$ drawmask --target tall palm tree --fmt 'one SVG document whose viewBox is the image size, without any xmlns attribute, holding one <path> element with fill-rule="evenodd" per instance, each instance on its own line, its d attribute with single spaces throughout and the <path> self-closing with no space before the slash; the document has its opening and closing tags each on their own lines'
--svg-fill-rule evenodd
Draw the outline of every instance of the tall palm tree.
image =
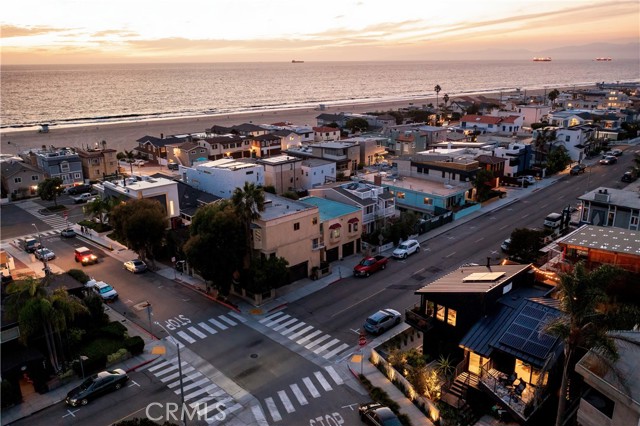
<svg viewBox="0 0 640 426">
<path fill-rule="evenodd" d="M 445 95 L 443 97 L 445 113 L 446 117 L 444 118 L 448 118 L 448 112 L 447 105 L 450 98 L 448 94 L 445 93 Z"/>
<path fill-rule="evenodd" d="M 574 372 L 577 361 L 590 349 L 594 349 L 605 358 L 615 360 L 617 356 L 617 351 L 612 337 L 607 334 L 611 326 L 618 328 L 625 325 L 619 323 L 621 310 L 619 306 L 608 304 L 608 297 L 606 293 L 606 287 L 619 273 L 618 269 L 609 265 L 604 265 L 592 271 L 588 271 L 582 262 L 578 262 L 571 273 L 561 274 L 558 289 L 561 307 L 565 315 L 549 323 L 546 328 L 549 333 L 564 339 L 564 361 L 556 421 L 556 426 L 561 426 L 564 420 L 569 389 L 570 375 Z"/>
<path fill-rule="evenodd" d="M 108 220 L 110 214 L 114 207 L 120 204 L 120 200 L 115 197 L 104 198 L 100 197 L 96 197 L 96 199 L 85 206 L 84 211 L 85 215 L 98 218 L 99 222 L 103 224 L 105 220 Z"/>
<path fill-rule="evenodd" d="M 231 199 L 236 211 L 244 226 L 247 249 L 247 254 L 245 255 L 244 268 L 250 268 L 252 249 L 251 244 L 252 237 L 251 232 L 251 222 L 260 217 L 260 212 L 264 210 L 264 201 L 265 201 L 263 189 L 258 187 L 254 183 L 245 182 L 243 188 L 236 188 Z"/>
<path fill-rule="evenodd" d="M 436 126 L 438 123 L 438 111 L 439 107 L 438 98 L 439 92 L 442 90 L 440 86 L 438 85 L 437 84 L 434 88 L 434 90 L 436 93 Z"/>
</svg>

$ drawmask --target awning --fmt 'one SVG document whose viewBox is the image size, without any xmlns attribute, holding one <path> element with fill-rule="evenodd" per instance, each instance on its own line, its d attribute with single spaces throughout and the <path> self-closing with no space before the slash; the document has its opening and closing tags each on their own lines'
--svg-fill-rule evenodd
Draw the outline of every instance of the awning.
<svg viewBox="0 0 640 426">
<path fill-rule="evenodd" d="M 352 218 L 348 220 L 348 222 L 349 224 L 354 223 L 360 222 L 359 221 L 359 219 L 357 218 Z"/>
<path fill-rule="evenodd" d="M 341 228 L 341 225 L 339 223 L 335 223 L 331 225 L 330 224 L 329 229 L 334 229 Z"/>
</svg>

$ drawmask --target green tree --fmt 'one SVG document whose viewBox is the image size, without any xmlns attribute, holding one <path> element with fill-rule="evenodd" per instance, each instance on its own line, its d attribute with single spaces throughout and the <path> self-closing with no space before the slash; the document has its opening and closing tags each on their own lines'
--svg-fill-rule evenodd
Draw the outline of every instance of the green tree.
<svg viewBox="0 0 640 426">
<path fill-rule="evenodd" d="M 99 222 L 103 224 L 108 221 L 111 213 L 114 208 L 122 202 L 115 197 L 103 198 L 99 196 L 95 200 L 90 202 L 85 205 L 83 210 L 85 215 L 87 215 L 93 218 L 97 218 Z"/>
<path fill-rule="evenodd" d="M 39 183 L 37 189 L 37 193 L 43 201 L 53 201 L 55 206 L 57 207 L 57 199 L 62 193 L 64 189 L 62 186 L 63 182 L 61 178 L 56 177 L 54 178 L 47 178 L 43 181 Z"/>
<path fill-rule="evenodd" d="M 132 250 L 135 251 L 142 260 L 149 260 L 154 265 L 155 254 L 159 249 L 164 239 L 167 223 L 166 212 L 164 208 L 157 200 L 147 199 L 134 199 L 117 205 L 111 212 L 111 224 L 116 234 L 125 241 L 126 245 Z"/>
<path fill-rule="evenodd" d="M 274 257 L 264 258 L 260 257 L 253 262 L 251 268 L 251 279 L 243 286 L 249 291 L 256 293 L 262 293 L 281 286 L 288 283 L 289 272 L 287 260 L 281 257 Z"/>
<path fill-rule="evenodd" d="M 438 85 L 437 84 L 434 88 L 434 90 L 436 93 L 436 106 L 435 104 L 436 112 L 436 126 L 437 126 L 439 121 L 438 118 L 438 112 L 439 108 L 438 97 L 440 91 L 442 90 L 440 86 Z"/>
<path fill-rule="evenodd" d="M 561 274 L 557 290 L 562 310 L 565 315 L 547 324 L 546 331 L 564 340 L 564 358 L 560 394 L 556 420 L 556 426 L 562 426 L 566 414 L 567 398 L 575 397 L 575 386 L 570 389 L 569 384 L 577 362 L 589 349 L 593 349 L 605 359 L 613 360 L 617 359 L 617 349 L 612 336 L 607 333 L 615 329 L 630 329 L 638 323 L 637 309 L 631 309 L 624 305 L 610 303 L 606 291 L 607 285 L 620 275 L 620 270 L 610 265 L 603 265 L 592 271 L 587 270 L 583 263 L 579 261 L 571 272 Z M 635 314 L 628 315 L 628 311 Z"/>
<path fill-rule="evenodd" d="M 251 222 L 259 218 L 262 211 L 264 211 L 264 191 L 252 183 L 245 182 L 243 188 L 236 188 L 232 196 L 231 201 L 242 224 L 243 223 L 246 242 L 246 250 L 244 264 L 244 270 L 250 267 L 253 249 L 252 244 Z"/>
<path fill-rule="evenodd" d="M 537 132 L 536 137 L 534 141 L 535 155 L 537 164 L 542 164 L 544 159 L 549 151 L 552 145 L 556 140 L 556 131 L 553 129 L 547 128 L 543 128 Z"/>
<path fill-rule="evenodd" d="M 199 208 L 194 216 L 190 227 L 191 235 L 188 241 L 184 244 L 183 250 L 190 265 L 194 267 L 205 280 L 213 282 L 223 295 L 228 294 L 231 285 L 233 274 L 241 268 L 246 248 L 245 229 L 244 224 L 237 212 L 236 207 L 228 200 L 223 200 Z"/>
<path fill-rule="evenodd" d="M 79 314 L 88 312 L 86 307 L 76 297 L 68 295 L 66 289 L 56 289 L 52 294 L 48 294 L 42 283 L 31 277 L 26 279 L 10 283 L 7 288 L 7 305 L 9 313 L 18 319 L 20 326 L 20 340 L 26 345 L 34 338 L 43 337 L 51 365 L 56 371 L 60 370 L 65 357 L 65 346 L 62 340 L 62 336 L 68 328 L 72 320 Z"/>
<path fill-rule="evenodd" d="M 351 132 L 355 132 L 360 131 L 358 132 L 366 131 L 369 127 L 368 121 L 362 118 L 358 117 L 357 118 L 353 118 L 348 120 L 345 124 L 345 128 L 349 129 Z"/>
<path fill-rule="evenodd" d="M 553 147 L 548 154 L 546 160 L 546 165 L 549 173 L 555 173 L 563 170 L 570 164 L 572 160 L 565 147 L 561 146 Z"/>
<path fill-rule="evenodd" d="M 539 251 L 544 245 L 544 238 L 547 234 L 547 232 L 542 230 L 523 228 L 517 228 L 512 231 L 510 238 L 511 242 L 509 245 L 509 258 L 524 263 L 534 263 L 539 256 Z"/>
<path fill-rule="evenodd" d="M 491 191 L 493 186 L 492 181 L 494 178 L 493 172 L 490 170 L 482 169 L 478 171 L 478 172 L 474 181 L 474 185 L 477 191 L 476 198 L 481 202 L 487 200 Z"/>
</svg>

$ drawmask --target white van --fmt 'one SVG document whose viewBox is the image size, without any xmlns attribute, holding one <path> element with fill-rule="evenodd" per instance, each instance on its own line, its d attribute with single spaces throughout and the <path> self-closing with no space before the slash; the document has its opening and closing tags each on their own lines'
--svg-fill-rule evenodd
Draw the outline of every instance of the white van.
<svg viewBox="0 0 640 426">
<path fill-rule="evenodd" d="M 562 215 L 554 212 L 546 216 L 545 220 L 544 221 L 544 226 L 547 228 L 552 229 L 556 229 L 560 227 L 562 222 Z"/>
</svg>

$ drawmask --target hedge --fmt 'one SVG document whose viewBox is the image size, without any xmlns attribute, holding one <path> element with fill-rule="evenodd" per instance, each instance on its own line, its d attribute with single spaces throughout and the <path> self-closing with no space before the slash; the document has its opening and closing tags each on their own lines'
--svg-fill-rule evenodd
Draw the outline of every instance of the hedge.
<svg viewBox="0 0 640 426">
<path fill-rule="evenodd" d="M 77 269 L 71 269 L 66 273 L 70 276 L 79 282 L 83 284 L 85 284 L 90 278 L 84 271 Z"/>
<path fill-rule="evenodd" d="M 124 343 L 124 347 L 134 356 L 142 353 L 144 349 L 145 344 L 143 339 L 139 336 L 134 336 L 126 339 Z"/>
</svg>

